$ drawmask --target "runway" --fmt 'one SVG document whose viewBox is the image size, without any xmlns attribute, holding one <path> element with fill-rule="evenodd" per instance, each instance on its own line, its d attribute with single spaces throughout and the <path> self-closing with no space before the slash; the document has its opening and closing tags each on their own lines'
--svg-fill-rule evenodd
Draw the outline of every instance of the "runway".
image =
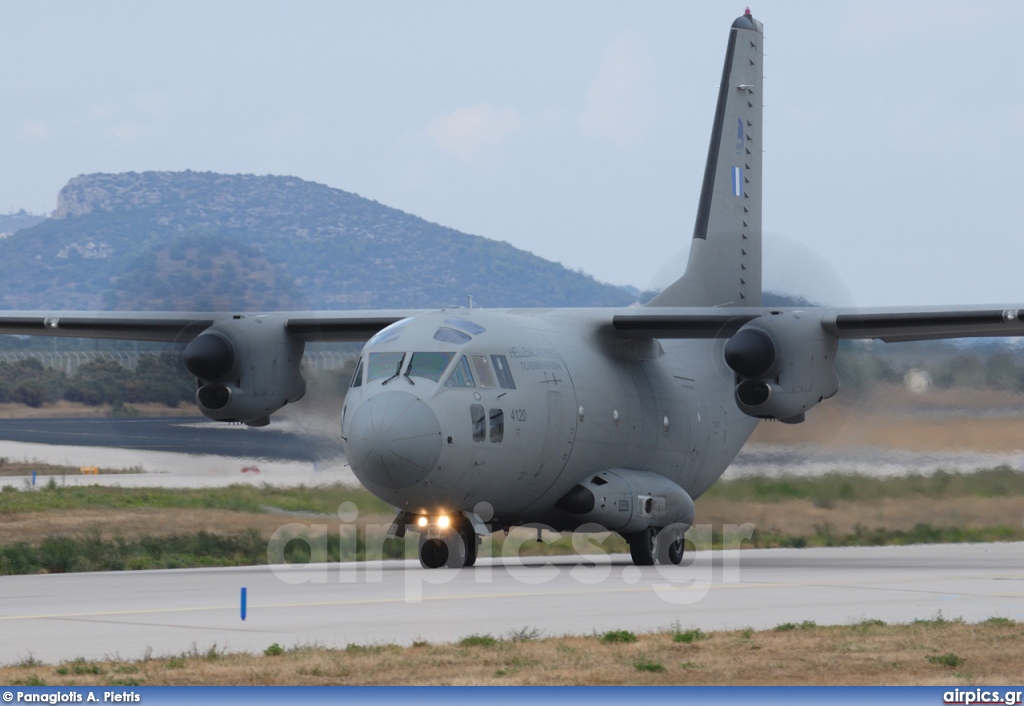
<svg viewBox="0 0 1024 706">
<path fill-rule="evenodd" d="M 262 428 L 257 428 L 214 422 L 202 417 L 115 418 L 81 418 L 0 419 L 0 440 L 28 443 L 85 447 L 101 447 L 226 456 L 254 457 L 267 459 L 311 462 L 324 455 L 338 454 L 341 440 L 301 434 L 291 426 L 280 423 Z"/>
<path fill-rule="evenodd" d="M 711 630 L 773 627 L 782 623 L 812 620 L 820 624 L 844 624 L 871 618 L 900 623 L 941 616 L 973 622 L 996 616 L 1024 621 L 1024 543 L 821 549 L 787 549 L 699 552 L 690 566 L 637 568 L 625 556 L 599 557 L 597 564 L 574 557 L 522 561 L 482 559 L 475 569 L 425 571 L 414 562 L 262 567 L 0 577 L 0 663 L 13 663 L 31 656 L 49 662 L 77 657 L 140 658 L 148 648 L 155 655 L 176 654 L 193 648 L 261 651 L 274 642 L 283 646 L 368 644 L 452 641 L 471 634 L 503 635 L 527 627 L 540 629 L 546 637 L 624 629 L 641 632 L 678 626 Z M 242 586 L 248 590 L 248 617 L 241 621 L 239 599 Z"/>
<path fill-rule="evenodd" d="M 0 419 L 0 455 L 11 459 L 63 465 L 142 470 L 128 475 L 66 476 L 57 481 L 65 485 L 99 484 L 127 487 L 206 487 L 242 483 L 279 485 L 357 483 L 344 458 L 339 432 L 330 420 L 315 415 L 275 420 L 269 427 L 256 429 L 210 421 L 202 417 L 29 419 Z M 853 472 L 876 476 L 896 476 L 914 473 L 929 474 L 940 468 L 965 472 L 1004 465 L 1024 471 L 1024 453 L 945 452 L 927 453 L 867 446 L 840 450 L 809 445 L 747 444 L 724 474 L 725 479 L 754 475 L 819 475 L 831 472 Z M 21 487 L 29 477 L 5 477 L 1 482 Z M 241 468 L 259 467 L 260 474 L 241 474 Z"/>
<path fill-rule="evenodd" d="M 291 420 L 280 420 L 265 429 L 213 422 L 202 417 L 160 417 L 156 418 L 92 418 L 0 419 L 0 456 L 17 461 L 43 463 L 76 467 L 86 466 L 133 471 L 125 474 L 80 475 L 76 473 L 53 477 L 59 485 L 97 485 L 128 487 L 175 487 L 182 488 L 219 487 L 237 483 L 259 485 L 291 486 L 357 482 L 342 454 L 341 440 L 331 434 L 333 427 L 323 423 L 313 429 Z M 22 487 L 32 479 L 30 475 L 0 477 L 0 483 Z"/>
</svg>

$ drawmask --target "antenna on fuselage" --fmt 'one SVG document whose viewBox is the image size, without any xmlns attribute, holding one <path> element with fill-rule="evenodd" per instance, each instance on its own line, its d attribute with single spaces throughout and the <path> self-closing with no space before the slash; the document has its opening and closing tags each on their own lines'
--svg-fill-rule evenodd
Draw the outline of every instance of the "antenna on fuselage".
<svg viewBox="0 0 1024 706">
<path fill-rule="evenodd" d="M 473 295 L 467 295 L 468 303 L 468 309 L 471 310 L 473 309 Z"/>
</svg>

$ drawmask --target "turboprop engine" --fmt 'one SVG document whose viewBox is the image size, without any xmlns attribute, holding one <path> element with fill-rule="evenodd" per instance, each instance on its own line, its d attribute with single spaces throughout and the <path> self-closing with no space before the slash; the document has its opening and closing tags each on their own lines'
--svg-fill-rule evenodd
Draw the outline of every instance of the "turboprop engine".
<svg viewBox="0 0 1024 706">
<path fill-rule="evenodd" d="M 287 404 L 298 400 L 305 394 L 305 381 L 299 371 L 305 343 L 288 335 L 282 319 L 270 316 L 236 317 L 213 324 L 188 344 L 184 354 L 185 367 L 197 378 L 196 402 L 201 412 L 209 418 L 220 421 L 241 422 L 251 426 L 263 426 L 269 423 L 269 415 Z"/>
<path fill-rule="evenodd" d="M 727 341 L 724 350 L 726 364 L 737 374 L 735 397 L 739 410 L 753 417 L 778 420 L 788 423 L 802 423 L 806 411 L 823 400 L 835 394 L 840 386 L 834 363 L 839 340 L 828 334 L 822 327 L 821 316 L 812 311 L 772 312 L 749 322 Z"/>
</svg>

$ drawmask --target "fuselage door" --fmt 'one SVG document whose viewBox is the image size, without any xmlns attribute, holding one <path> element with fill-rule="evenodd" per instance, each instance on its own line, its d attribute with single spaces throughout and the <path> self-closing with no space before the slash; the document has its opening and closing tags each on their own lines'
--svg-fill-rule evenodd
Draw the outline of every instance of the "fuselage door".
<svg viewBox="0 0 1024 706">
<path fill-rule="evenodd" d="M 570 456 L 575 435 L 576 427 L 575 412 L 566 404 L 561 392 L 549 390 L 546 394 L 547 422 L 545 437 L 539 462 L 532 473 L 527 473 L 523 480 L 530 484 L 552 484 L 564 468 Z"/>
<path fill-rule="evenodd" d="M 688 381 L 683 381 L 683 391 L 690 424 L 690 436 L 686 453 L 684 478 L 688 479 L 686 487 L 697 481 L 704 467 L 709 435 L 709 428 L 706 407 L 702 396 L 697 388 Z"/>
</svg>

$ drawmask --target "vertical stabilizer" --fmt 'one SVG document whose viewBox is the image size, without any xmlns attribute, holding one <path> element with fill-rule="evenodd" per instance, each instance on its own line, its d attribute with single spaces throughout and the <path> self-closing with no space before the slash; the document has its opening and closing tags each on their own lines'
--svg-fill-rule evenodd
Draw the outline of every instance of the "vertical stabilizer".
<svg viewBox="0 0 1024 706">
<path fill-rule="evenodd" d="M 763 28 L 748 11 L 735 21 L 731 28 L 688 264 L 684 275 L 654 298 L 647 306 L 761 306 L 762 99 Z"/>
</svg>

